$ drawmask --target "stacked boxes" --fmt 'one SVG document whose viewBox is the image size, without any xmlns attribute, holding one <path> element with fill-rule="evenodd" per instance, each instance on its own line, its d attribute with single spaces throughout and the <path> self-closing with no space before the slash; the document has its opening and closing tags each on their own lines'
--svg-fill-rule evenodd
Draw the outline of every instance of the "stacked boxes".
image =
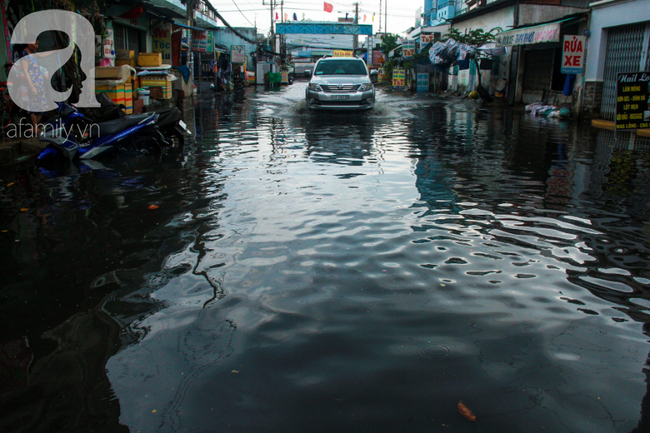
<svg viewBox="0 0 650 433">
<path fill-rule="evenodd" d="M 172 99 L 172 82 L 167 80 L 167 76 L 144 76 L 140 78 L 140 86 L 144 88 L 160 87 L 162 91 L 162 99 Z"/>
<path fill-rule="evenodd" d="M 120 77 L 121 67 L 95 67 L 95 79 L 119 79 Z"/>
<path fill-rule="evenodd" d="M 106 93 L 108 97 L 118 105 L 124 105 L 124 110 L 126 114 L 133 114 L 133 85 L 131 80 L 127 80 L 125 83 L 115 86 L 101 85 L 103 86 L 95 86 L 95 93 Z"/>
<path fill-rule="evenodd" d="M 135 68 L 136 67 L 136 63 L 135 59 L 116 59 L 115 62 L 116 66 L 128 65 Z"/>
<path fill-rule="evenodd" d="M 125 87 L 124 84 L 112 87 L 106 86 L 108 85 L 102 86 L 95 86 L 95 93 L 106 93 L 112 101 L 113 100 L 117 105 L 125 104 Z"/>
<path fill-rule="evenodd" d="M 116 58 L 115 62 L 116 66 L 128 65 L 132 67 L 136 67 L 136 62 L 134 50 L 116 50 Z"/>
<path fill-rule="evenodd" d="M 133 88 L 131 82 L 128 82 L 124 84 L 124 97 L 125 113 L 128 114 L 133 114 Z"/>
</svg>

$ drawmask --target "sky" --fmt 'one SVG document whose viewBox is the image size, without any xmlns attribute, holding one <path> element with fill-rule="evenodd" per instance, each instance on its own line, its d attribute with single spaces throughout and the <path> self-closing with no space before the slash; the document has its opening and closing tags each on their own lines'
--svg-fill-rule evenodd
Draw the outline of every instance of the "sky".
<svg viewBox="0 0 650 433">
<path fill-rule="evenodd" d="M 271 19 L 270 8 L 270 0 L 208 0 L 215 7 L 228 23 L 234 27 L 252 27 L 256 24 L 259 33 L 268 33 Z M 345 17 L 346 11 L 353 17 L 355 7 L 353 0 L 346 2 L 326 1 L 334 6 L 332 14 L 324 12 L 324 0 L 284 0 L 284 11 L 292 21 L 294 12 L 301 21 L 304 13 L 305 18 L 314 21 L 336 21 L 340 17 Z M 385 22 L 385 1 L 388 1 L 388 32 L 403 35 L 408 28 L 415 26 L 415 17 L 416 11 L 420 6 L 424 7 L 424 0 L 382 0 L 382 31 L 386 31 Z M 379 14 L 380 0 L 359 1 L 359 24 L 373 24 L 373 33 L 379 32 Z M 278 6 L 278 14 L 281 0 L 274 0 Z M 373 12 L 376 15 L 372 23 Z M 366 22 L 362 20 L 366 15 Z"/>
</svg>

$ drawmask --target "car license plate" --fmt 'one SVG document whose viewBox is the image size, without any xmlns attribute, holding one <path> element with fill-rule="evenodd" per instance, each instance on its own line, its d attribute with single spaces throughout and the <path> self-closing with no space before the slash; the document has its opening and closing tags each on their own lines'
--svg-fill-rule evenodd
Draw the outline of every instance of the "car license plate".
<svg viewBox="0 0 650 433">
<path fill-rule="evenodd" d="M 349 100 L 350 98 L 350 96 L 348 95 L 333 95 L 332 98 L 334 100 Z"/>
</svg>

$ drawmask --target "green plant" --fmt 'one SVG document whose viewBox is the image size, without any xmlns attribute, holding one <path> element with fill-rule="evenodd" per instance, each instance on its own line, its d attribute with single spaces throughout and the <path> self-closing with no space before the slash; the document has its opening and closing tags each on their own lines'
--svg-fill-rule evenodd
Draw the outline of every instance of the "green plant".
<svg viewBox="0 0 650 433">
<path fill-rule="evenodd" d="M 385 63 L 383 68 L 384 72 L 384 79 L 388 82 L 392 82 L 392 78 L 394 66 L 394 61 L 391 59 L 387 59 Z"/>
<path fill-rule="evenodd" d="M 501 27 L 496 27 L 486 32 L 482 29 L 478 29 L 469 31 L 465 30 L 462 34 L 458 29 L 452 28 L 442 37 L 442 40 L 453 39 L 461 43 L 479 47 L 495 40 L 498 33 L 503 31 Z"/>
<path fill-rule="evenodd" d="M 389 52 L 398 46 L 397 39 L 398 41 L 398 35 L 387 33 L 382 36 L 382 42 L 380 46 L 386 58 Z"/>
</svg>

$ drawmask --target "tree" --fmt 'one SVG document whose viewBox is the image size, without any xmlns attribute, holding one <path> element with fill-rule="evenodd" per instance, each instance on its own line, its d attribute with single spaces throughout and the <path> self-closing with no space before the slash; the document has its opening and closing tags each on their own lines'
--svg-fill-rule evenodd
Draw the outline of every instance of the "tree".
<svg viewBox="0 0 650 433">
<path fill-rule="evenodd" d="M 385 56 L 387 57 L 389 52 L 398 46 L 397 39 L 398 41 L 398 35 L 387 33 L 382 36 L 382 42 L 380 46 Z"/>
<path fill-rule="evenodd" d="M 493 42 L 496 38 L 496 34 L 503 31 L 501 27 L 496 27 L 486 32 L 482 29 L 479 29 L 468 31 L 466 29 L 465 33 L 461 33 L 458 29 L 450 28 L 448 33 L 443 36 L 442 40 L 453 39 L 458 42 L 478 47 L 482 46 L 490 42 Z"/>
</svg>

